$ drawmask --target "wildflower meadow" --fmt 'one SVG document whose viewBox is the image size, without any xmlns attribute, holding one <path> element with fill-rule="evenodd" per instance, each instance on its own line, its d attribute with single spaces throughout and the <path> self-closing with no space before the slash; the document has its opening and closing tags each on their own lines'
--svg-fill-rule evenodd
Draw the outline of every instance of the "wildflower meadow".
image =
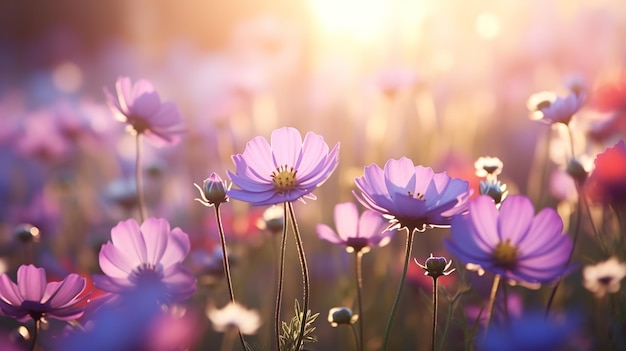
<svg viewBox="0 0 626 351">
<path fill-rule="evenodd" d="M 0 351 L 276 351 L 353 350 L 357 351 L 452 350 L 575 351 L 626 350 L 626 153 L 626 5 L 619 1 L 442 1 L 266 0 L 257 2 L 141 1 L 86 2 L 63 0 L 43 3 L 8 1 L 0 3 Z"/>
</svg>

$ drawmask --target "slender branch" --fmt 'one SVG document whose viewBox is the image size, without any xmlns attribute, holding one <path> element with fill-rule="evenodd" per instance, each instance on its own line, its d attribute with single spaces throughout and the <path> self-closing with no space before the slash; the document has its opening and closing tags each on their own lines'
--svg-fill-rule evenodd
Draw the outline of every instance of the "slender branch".
<svg viewBox="0 0 626 351">
<path fill-rule="evenodd" d="M 363 349 L 364 327 L 363 317 L 362 296 L 362 290 L 363 286 L 362 281 L 362 262 L 363 252 L 360 250 L 355 252 L 355 269 L 357 293 L 357 301 L 359 317 L 358 324 L 359 322 L 359 341 L 357 344 L 357 350 L 362 351 Z"/>
<path fill-rule="evenodd" d="M 388 318 L 386 327 L 385 332 L 383 344 L 383 350 L 386 351 L 388 346 L 387 347 L 391 328 L 398 304 L 399 302 L 407 272 L 411 254 L 414 232 L 413 230 L 406 229 L 408 230 L 405 250 L 405 254 L 404 265 L 398 288 L 396 293 L 390 314 Z"/>
<path fill-rule="evenodd" d="M 305 254 L 301 237 L 294 211 L 293 205 L 290 201 L 287 205 L 289 210 L 290 219 L 296 242 L 302 274 L 303 284 L 303 306 L 302 311 L 303 315 L 301 319 L 300 331 L 296 343 L 295 351 L 299 351 L 303 342 L 303 339 L 306 327 L 307 314 L 309 310 L 309 274 Z"/>
<path fill-rule="evenodd" d="M 220 351 L 226 351 L 233 350 L 234 344 L 234 329 L 233 329 L 228 328 L 224 333 L 220 349 Z"/>
<path fill-rule="evenodd" d="M 142 170 L 142 142 L 141 133 L 136 133 L 136 158 L 135 173 L 139 212 L 140 221 L 142 224 L 147 216 L 146 211 L 146 206 L 145 202 L 143 185 Z"/>
<path fill-rule="evenodd" d="M 281 237 L 280 252 L 278 280 L 277 294 L 276 298 L 275 315 L 275 334 L 277 346 L 276 350 L 280 351 L 280 339 L 281 305 L 283 288 L 284 278 L 284 268 L 285 254 L 286 242 L 287 220 L 287 204 L 286 202 L 282 205 L 284 206 L 283 221 L 283 227 Z"/>
<path fill-rule="evenodd" d="M 216 203 L 214 206 L 217 225 L 220 238 L 223 260 L 222 258 L 224 272 L 226 279 L 231 303 L 236 303 L 232 283 L 230 270 L 227 250 L 225 236 L 220 211 L 220 204 Z M 240 341 L 244 350 L 248 349 L 245 342 L 243 335 L 239 329 L 237 329 Z"/>
</svg>

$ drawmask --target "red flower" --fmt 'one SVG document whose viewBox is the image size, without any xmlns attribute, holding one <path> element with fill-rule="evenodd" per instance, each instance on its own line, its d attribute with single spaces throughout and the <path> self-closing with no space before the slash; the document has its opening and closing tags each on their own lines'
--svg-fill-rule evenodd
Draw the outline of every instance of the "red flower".
<svg viewBox="0 0 626 351">
<path fill-rule="evenodd" d="M 613 204 L 626 204 L 626 145 L 622 139 L 616 145 L 597 156 L 594 163 L 595 167 L 587 183 L 587 192 L 592 201 Z"/>
</svg>

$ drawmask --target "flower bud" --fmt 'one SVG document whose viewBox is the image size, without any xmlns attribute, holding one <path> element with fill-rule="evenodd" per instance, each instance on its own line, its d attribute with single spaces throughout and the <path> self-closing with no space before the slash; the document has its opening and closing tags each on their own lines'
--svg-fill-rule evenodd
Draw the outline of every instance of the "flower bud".
<svg viewBox="0 0 626 351">
<path fill-rule="evenodd" d="M 588 174 L 581 163 L 577 160 L 575 159 L 571 159 L 568 163 L 566 169 L 566 171 L 579 185 L 584 183 L 586 181 Z"/>
<path fill-rule="evenodd" d="M 358 320 L 358 315 L 353 314 L 352 310 L 346 307 L 334 307 L 329 310 L 328 319 L 331 324 L 331 326 L 336 327 L 340 325 L 350 325 L 354 323 Z"/>
<path fill-rule="evenodd" d="M 429 258 L 426 260 L 424 266 L 415 260 L 416 264 L 425 270 L 425 275 L 429 275 L 435 279 L 443 275 L 449 275 L 456 269 L 448 270 L 452 264 L 452 260 L 448 261 L 443 257 L 435 257 L 431 254 Z"/>
<path fill-rule="evenodd" d="M 201 199 L 195 199 L 202 203 L 206 206 L 217 205 L 228 201 L 227 191 L 230 187 L 227 182 L 222 180 L 214 171 L 210 176 L 210 177 L 204 180 L 202 188 L 200 188 L 197 184 L 193 184 L 199 189 L 201 195 Z"/>
<path fill-rule="evenodd" d="M 506 189 L 506 184 L 501 184 L 500 180 L 492 181 L 487 180 L 485 181 L 481 181 L 479 185 L 479 190 L 480 194 L 487 195 L 494 199 L 495 203 L 500 204 L 504 199 L 508 193 Z"/>
</svg>

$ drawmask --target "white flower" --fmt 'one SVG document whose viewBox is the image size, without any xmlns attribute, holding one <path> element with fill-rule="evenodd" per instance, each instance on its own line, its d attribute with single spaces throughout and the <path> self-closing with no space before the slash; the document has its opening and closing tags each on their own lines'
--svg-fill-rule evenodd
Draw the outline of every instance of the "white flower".
<svg viewBox="0 0 626 351">
<path fill-rule="evenodd" d="M 238 304 L 231 302 L 221 309 L 217 309 L 211 305 L 206 312 L 213 325 L 214 330 L 220 332 L 224 332 L 232 328 L 237 328 L 243 334 L 254 334 L 261 325 L 260 314 L 255 310 L 249 310 Z"/>
<path fill-rule="evenodd" d="M 597 297 L 599 298 L 603 297 L 606 293 L 614 293 L 620 290 L 620 282 L 626 275 L 626 264 L 618 261 L 616 257 L 610 257 L 612 258 L 594 265 L 585 266 L 583 270 L 583 285 Z"/>
<path fill-rule="evenodd" d="M 489 175 L 496 176 L 502 173 L 503 166 L 503 162 L 497 157 L 484 156 L 486 157 L 481 157 L 477 159 L 474 164 L 476 171 L 476 175 L 479 177 L 488 177 Z"/>
</svg>

